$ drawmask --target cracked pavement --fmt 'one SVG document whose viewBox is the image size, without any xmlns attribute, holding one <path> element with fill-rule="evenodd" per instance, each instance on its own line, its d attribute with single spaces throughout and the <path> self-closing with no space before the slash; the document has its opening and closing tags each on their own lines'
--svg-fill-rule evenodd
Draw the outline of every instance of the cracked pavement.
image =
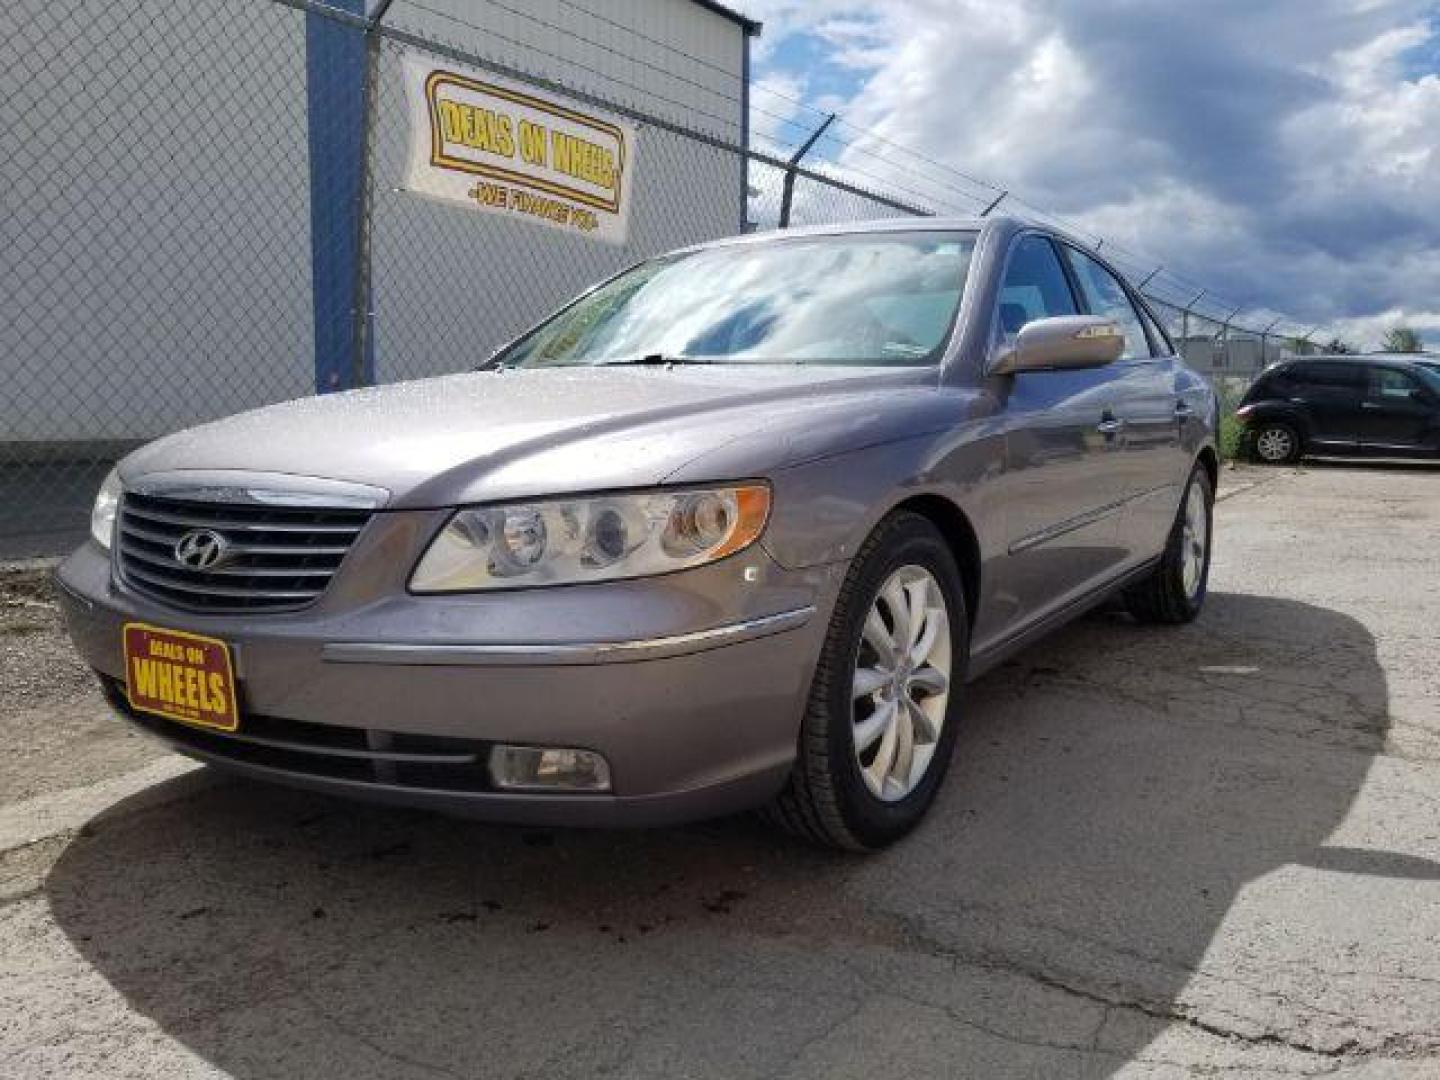
<svg viewBox="0 0 1440 1080">
<path fill-rule="evenodd" d="M 1435 1077 L 1440 1065 L 1440 469 L 1310 465 L 1302 469 L 1226 471 L 1209 607 L 1198 623 L 1175 631 L 1141 627 L 1104 612 L 1074 624 L 973 685 L 951 775 L 928 822 L 906 843 L 867 859 L 808 850 L 745 818 L 651 833 L 593 833 L 497 828 L 232 781 L 193 768 L 111 719 L 66 647 L 43 590 L 24 574 L 0 575 L 0 726 L 8 749 L 0 768 L 0 1052 L 6 1077 L 877 1077 Z"/>
</svg>

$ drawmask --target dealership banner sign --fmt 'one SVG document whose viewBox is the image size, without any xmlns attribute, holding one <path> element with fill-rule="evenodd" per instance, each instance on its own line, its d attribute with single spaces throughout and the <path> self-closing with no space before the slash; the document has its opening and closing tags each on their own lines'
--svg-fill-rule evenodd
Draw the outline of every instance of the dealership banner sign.
<svg viewBox="0 0 1440 1080">
<path fill-rule="evenodd" d="M 411 57 L 405 60 L 406 91 L 411 113 L 411 141 L 407 189 L 482 211 L 517 216 L 607 243 L 622 244 L 627 240 L 636 137 L 636 126 L 560 96 L 539 92 L 474 69 Z"/>
</svg>

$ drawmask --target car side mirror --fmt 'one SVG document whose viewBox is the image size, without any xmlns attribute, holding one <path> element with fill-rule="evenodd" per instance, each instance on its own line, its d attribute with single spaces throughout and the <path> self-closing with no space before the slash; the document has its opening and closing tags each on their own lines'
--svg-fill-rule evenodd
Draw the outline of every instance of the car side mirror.
<svg viewBox="0 0 1440 1080">
<path fill-rule="evenodd" d="M 1099 367 L 1115 362 L 1123 354 L 1125 343 L 1124 334 L 1119 324 L 1111 320 L 1092 316 L 1063 316 L 1038 319 L 1024 324 L 1013 342 L 1003 347 L 991 370 L 993 374 L 1013 374 L 1018 372 Z"/>
</svg>

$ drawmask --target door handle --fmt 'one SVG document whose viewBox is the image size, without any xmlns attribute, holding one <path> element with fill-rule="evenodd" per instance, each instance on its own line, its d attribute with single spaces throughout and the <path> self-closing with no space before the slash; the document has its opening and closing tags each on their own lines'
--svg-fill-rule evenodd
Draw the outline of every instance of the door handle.
<svg viewBox="0 0 1440 1080">
<path fill-rule="evenodd" d="M 1126 422 L 1122 419 L 1110 418 L 1103 420 L 1097 426 L 1097 431 L 1102 434 L 1107 435 L 1113 435 L 1123 431 Z"/>
<path fill-rule="evenodd" d="M 1179 418 L 1188 418 L 1194 414 L 1194 409 L 1190 404 L 1182 399 L 1176 402 L 1175 413 Z"/>
<path fill-rule="evenodd" d="M 1368 401 L 1363 401 L 1359 404 L 1361 408 L 1367 410 L 1374 410 L 1382 407 L 1379 403 Z"/>
</svg>

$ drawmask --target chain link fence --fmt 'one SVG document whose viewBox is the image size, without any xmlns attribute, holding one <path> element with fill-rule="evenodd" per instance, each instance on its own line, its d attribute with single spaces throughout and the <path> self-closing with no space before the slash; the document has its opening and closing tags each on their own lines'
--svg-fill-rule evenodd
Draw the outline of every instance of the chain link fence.
<svg viewBox="0 0 1440 1080">
<path fill-rule="evenodd" d="M 446 33 L 482 29 L 414 0 L 392 24 L 307 0 L 19 0 L 0 11 L 0 182 L 6 190 L 0 224 L 0 364 L 0 557 L 56 552 L 83 537 L 93 492 L 115 459 L 144 440 L 243 410 L 316 392 L 464 370 L 585 286 L 649 255 L 749 229 L 928 213 L 940 208 L 874 191 L 839 169 L 744 147 L 743 93 L 703 65 L 677 77 L 689 101 L 642 93 L 623 73 L 647 61 L 619 52 L 607 17 L 569 0 L 559 2 L 591 17 L 569 57 L 546 53 L 525 30 L 535 13 L 491 0 L 519 29 L 494 25 L 462 47 Z M 640 127 L 645 166 L 636 173 L 627 241 L 613 246 L 502 215 L 467 214 L 404 190 L 410 133 L 402 67 L 409 56 L 463 63 L 616 113 Z M 1206 372 L 1251 373 L 1295 345 L 1238 328 L 1152 292 L 1164 321 L 1189 360 Z M 566 78 L 590 54 L 629 57 L 599 79 Z M 321 262 L 357 268 L 347 280 L 322 279 Z"/>
<path fill-rule="evenodd" d="M 84 3 L 67 0 L 21 0 L 0 14 L 0 122 L 7 151 L 0 155 L 0 292 L 6 316 L 0 322 L 0 539 L 20 548 L 46 533 L 83 526 L 95 488 L 115 456 L 149 437 L 251 406 L 312 392 L 309 256 L 295 238 L 309 233 L 305 101 L 303 15 L 280 6 L 166 2 Z M 262 128 L 234 108 L 240 100 L 268 119 Z"/>
</svg>

